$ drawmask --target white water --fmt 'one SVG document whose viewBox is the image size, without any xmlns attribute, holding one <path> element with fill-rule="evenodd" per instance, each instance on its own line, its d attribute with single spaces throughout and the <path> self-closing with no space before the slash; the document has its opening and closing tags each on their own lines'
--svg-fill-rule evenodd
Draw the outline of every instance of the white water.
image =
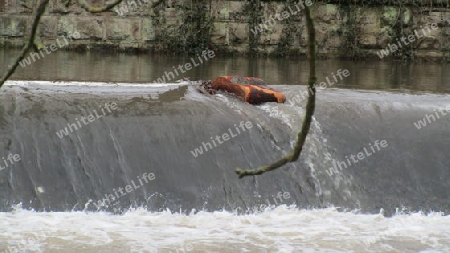
<svg viewBox="0 0 450 253">
<path fill-rule="evenodd" d="M 149 212 L 141 209 L 129 211 L 123 215 L 113 215 L 106 213 L 64 212 L 36 212 L 19 209 L 11 213 L 0 213 L 0 252 L 12 246 L 20 247 L 20 252 L 109 252 L 277 252 L 450 252 L 450 216 L 444 216 L 439 213 L 398 215 L 388 218 L 378 215 L 368 215 L 351 212 L 339 212 L 335 209 L 300 210 L 293 207 L 279 206 L 279 207 L 248 215 L 238 215 L 228 212 L 199 212 L 189 215 L 169 212 Z"/>
</svg>

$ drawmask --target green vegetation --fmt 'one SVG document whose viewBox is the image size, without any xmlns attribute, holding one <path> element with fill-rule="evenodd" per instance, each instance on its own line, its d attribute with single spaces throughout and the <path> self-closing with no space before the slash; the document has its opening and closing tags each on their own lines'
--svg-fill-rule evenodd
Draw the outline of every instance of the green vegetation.
<svg viewBox="0 0 450 253">
<path fill-rule="evenodd" d="M 161 25 L 168 28 L 162 30 L 160 36 L 157 36 L 158 43 L 157 44 L 158 49 L 164 52 L 172 54 L 197 54 L 210 47 L 211 43 L 211 35 L 213 27 L 214 18 L 211 14 L 211 8 L 210 1 L 203 0 L 195 1 L 186 0 L 173 2 L 173 5 L 168 8 L 159 9 L 160 12 L 165 11 L 173 12 L 177 16 L 169 21 L 163 14 L 157 24 L 157 26 Z"/>
</svg>

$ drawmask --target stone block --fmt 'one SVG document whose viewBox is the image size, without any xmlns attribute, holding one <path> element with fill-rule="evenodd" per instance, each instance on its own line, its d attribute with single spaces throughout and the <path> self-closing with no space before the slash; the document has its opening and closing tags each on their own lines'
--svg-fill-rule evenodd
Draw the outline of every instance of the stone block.
<svg viewBox="0 0 450 253">
<path fill-rule="evenodd" d="M 450 26 L 448 27 L 442 27 L 442 49 L 445 50 L 450 51 Z"/>
<path fill-rule="evenodd" d="M 329 4 L 322 4 L 324 5 L 319 5 L 314 9 L 315 17 L 319 20 L 325 23 L 330 24 L 336 24 L 341 21 L 340 20 L 340 14 L 337 5 Z"/>
<path fill-rule="evenodd" d="M 229 26 L 230 37 L 230 41 L 234 42 L 235 43 L 248 43 L 248 24 L 238 23 L 230 23 Z"/>
<path fill-rule="evenodd" d="M 142 20 L 142 30 L 141 39 L 144 41 L 148 41 L 155 40 L 155 28 L 153 22 L 154 21 L 150 18 L 145 18 L 143 19 Z"/>
<path fill-rule="evenodd" d="M 38 28 L 39 34 L 40 37 L 54 39 L 56 35 L 57 25 L 57 17 L 51 16 L 43 16 L 41 19 L 41 21 Z"/>
<path fill-rule="evenodd" d="M 377 38 L 379 34 L 380 27 L 379 22 L 379 17 L 377 13 L 375 8 L 370 8 L 361 10 L 359 17 L 359 42 L 366 48 L 377 48 Z"/>
<path fill-rule="evenodd" d="M 68 36 L 77 31 L 80 35 L 79 39 L 84 40 L 99 40 L 103 39 L 103 17 L 99 16 L 95 16 L 91 17 L 87 16 L 86 17 L 72 16 L 61 16 L 58 23 L 57 30 L 57 36 Z"/>
<path fill-rule="evenodd" d="M 12 12 L 19 13 L 32 13 L 33 11 L 34 6 L 37 6 L 37 1 L 35 0 L 15 0 L 15 2 L 11 1 L 12 4 L 14 4 L 14 11 Z"/>
<path fill-rule="evenodd" d="M 329 51 L 327 52 L 337 52 L 338 49 L 340 49 L 343 42 L 343 41 L 342 37 L 338 36 L 329 36 L 331 37 L 327 37 L 325 49 Z"/>
<path fill-rule="evenodd" d="M 165 8 L 164 12 L 164 16 L 167 18 L 175 18 L 179 16 L 179 14 L 176 8 Z"/>
<path fill-rule="evenodd" d="M 132 39 L 132 24 L 130 20 L 128 19 L 122 19 L 110 18 L 106 24 L 106 39 L 109 40 L 123 40 Z"/>
<path fill-rule="evenodd" d="M 432 11 L 434 12 L 429 12 L 429 17 L 428 22 L 433 23 L 440 23 L 442 19 L 442 12 L 436 11 Z"/>
<path fill-rule="evenodd" d="M 415 43 L 417 49 L 425 49 L 432 50 L 430 49 L 439 50 L 441 49 L 441 43 L 437 38 L 433 37 L 426 37 L 422 38 L 421 37 L 418 41 L 417 39 L 416 45 Z"/>
<path fill-rule="evenodd" d="M 65 36 L 69 34 L 71 34 L 77 31 L 77 27 L 78 17 L 74 16 L 61 16 L 58 21 L 56 28 L 56 35 L 59 36 Z"/>
<path fill-rule="evenodd" d="M 316 44 L 318 45 L 325 46 L 327 40 L 329 35 L 328 30 L 328 26 L 326 23 L 320 22 L 316 22 Z"/>
<path fill-rule="evenodd" d="M 228 34 L 228 24 L 223 22 L 214 22 L 211 36 L 211 39 L 214 44 L 224 45 L 229 43 Z"/>
<path fill-rule="evenodd" d="M 179 12 L 176 8 L 166 8 L 163 15 L 164 15 L 166 22 L 167 25 L 177 25 L 181 23 L 183 14 Z"/>
<path fill-rule="evenodd" d="M 0 36 L 13 37 L 22 37 L 26 35 L 27 27 L 27 19 L 26 17 L 16 16 L 3 16 L 1 17 L 0 28 Z"/>
<path fill-rule="evenodd" d="M 228 1 L 227 9 L 226 11 L 228 14 L 228 19 L 232 21 L 236 21 L 245 22 L 249 19 L 248 18 L 247 14 L 244 14 L 244 9 L 246 2 L 242 1 Z"/>
<path fill-rule="evenodd" d="M 80 39 L 100 40 L 103 39 L 103 18 L 101 17 L 92 17 L 86 20 L 81 20 L 77 22 L 76 30 L 80 33 L 81 37 Z"/>
<path fill-rule="evenodd" d="M 434 23 L 439 24 L 444 24 L 446 19 L 450 19 L 450 14 L 447 9 L 436 9 L 436 11 L 434 11 L 419 13 L 415 12 L 420 15 L 421 15 L 417 22 L 416 26 L 420 27 L 421 26 L 425 26 L 425 25 Z"/>
<path fill-rule="evenodd" d="M 267 28 L 266 32 L 262 33 L 260 38 L 262 43 L 262 44 L 266 44 L 271 45 L 278 44 L 279 41 L 282 36 L 283 28 L 286 26 L 282 24 L 277 24 L 275 25 Z"/>
</svg>

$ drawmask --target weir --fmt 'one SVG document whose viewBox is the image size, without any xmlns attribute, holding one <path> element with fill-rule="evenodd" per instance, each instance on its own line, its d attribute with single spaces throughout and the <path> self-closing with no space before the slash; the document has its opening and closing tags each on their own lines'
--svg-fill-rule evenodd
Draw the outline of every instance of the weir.
<svg viewBox="0 0 450 253">
<path fill-rule="evenodd" d="M 253 168 L 270 163 L 289 152 L 302 120 L 304 104 L 282 104 L 270 103 L 258 106 L 242 103 L 239 99 L 221 93 L 208 98 L 186 83 L 156 87 L 138 85 L 80 84 L 63 83 L 59 85 L 40 81 L 11 81 L 0 95 L 0 122 L 2 143 L 5 148 L 3 156 L 19 154 L 21 159 L 0 172 L 0 211 L 11 211 L 14 205 L 22 203 L 23 208 L 33 208 L 39 211 L 102 210 L 120 213 L 132 207 L 143 207 L 151 211 L 171 210 L 185 212 L 193 210 L 252 212 L 276 197 L 276 193 L 285 193 L 290 195 L 275 204 L 294 204 L 301 208 L 336 206 L 346 209 L 358 209 L 364 212 L 378 213 L 382 207 L 388 215 L 400 209 L 449 212 L 448 198 L 450 170 L 450 161 L 447 157 L 450 150 L 450 119 L 442 118 L 420 130 L 412 124 L 437 108 L 444 108 L 448 103 L 448 95 L 412 95 L 329 89 L 322 90 L 318 98 L 315 120 L 299 161 L 262 176 L 239 179 L 234 172 L 235 167 Z M 346 156 L 355 155 L 376 140 L 386 140 L 389 146 L 330 176 L 327 172 L 333 161 L 344 161 Z M 116 103 L 118 108 L 60 139 L 55 133 L 77 118 L 86 117 L 105 103 Z M 196 157 L 190 152 L 212 136 L 222 136 L 241 122 L 251 122 L 252 127 Z M 154 173 L 156 179 L 120 197 L 117 201 L 100 206 L 96 203 L 114 190 L 129 185 L 144 173 Z M 276 86 L 290 98 L 298 94 L 299 86 Z"/>
</svg>

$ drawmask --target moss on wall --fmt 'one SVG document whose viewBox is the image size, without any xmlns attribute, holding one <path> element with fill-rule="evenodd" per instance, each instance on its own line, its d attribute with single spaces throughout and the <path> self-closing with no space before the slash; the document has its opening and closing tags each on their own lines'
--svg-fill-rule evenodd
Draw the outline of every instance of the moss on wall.
<svg viewBox="0 0 450 253">
<path fill-rule="evenodd" d="M 122 4 L 108 13 L 93 15 L 87 14 L 75 7 L 64 9 L 56 0 L 51 4 L 40 28 L 39 36 L 43 43 L 53 43 L 58 37 L 70 32 L 78 31 L 83 36 L 64 49 L 91 48 L 104 48 L 125 51 L 149 51 L 173 54 L 196 54 L 208 48 L 224 54 L 273 55 L 284 57 L 306 55 L 306 32 L 303 14 L 292 15 L 255 33 L 255 28 L 265 24 L 274 15 L 289 11 L 298 1 L 292 0 L 280 1 L 256 0 L 236 1 L 220 0 L 169 0 L 155 9 L 150 9 L 150 0 L 125 0 Z M 318 56 L 330 58 L 337 57 L 356 59 L 372 57 L 378 58 L 376 52 L 395 43 L 427 24 L 437 23 L 440 29 L 429 36 L 389 54 L 385 59 L 412 60 L 425 57 L 444 59 L 450 59 L 450 0 L 417 1 L 389 0 L 322 0 L 314 1 L 311 9 L 316 23 Z M 13 5 L 11 0 L 0 0 L 3 5 L 0 9 L 0 46 L 21 46 L 26 37 L 31 23 L 29 19 L 30 12 L 18 7 L 19 1 L 14 1 L 17 6 Z M 128 11 L 123 14 L 123 7 L 128 7 Z"/>
</svg>

